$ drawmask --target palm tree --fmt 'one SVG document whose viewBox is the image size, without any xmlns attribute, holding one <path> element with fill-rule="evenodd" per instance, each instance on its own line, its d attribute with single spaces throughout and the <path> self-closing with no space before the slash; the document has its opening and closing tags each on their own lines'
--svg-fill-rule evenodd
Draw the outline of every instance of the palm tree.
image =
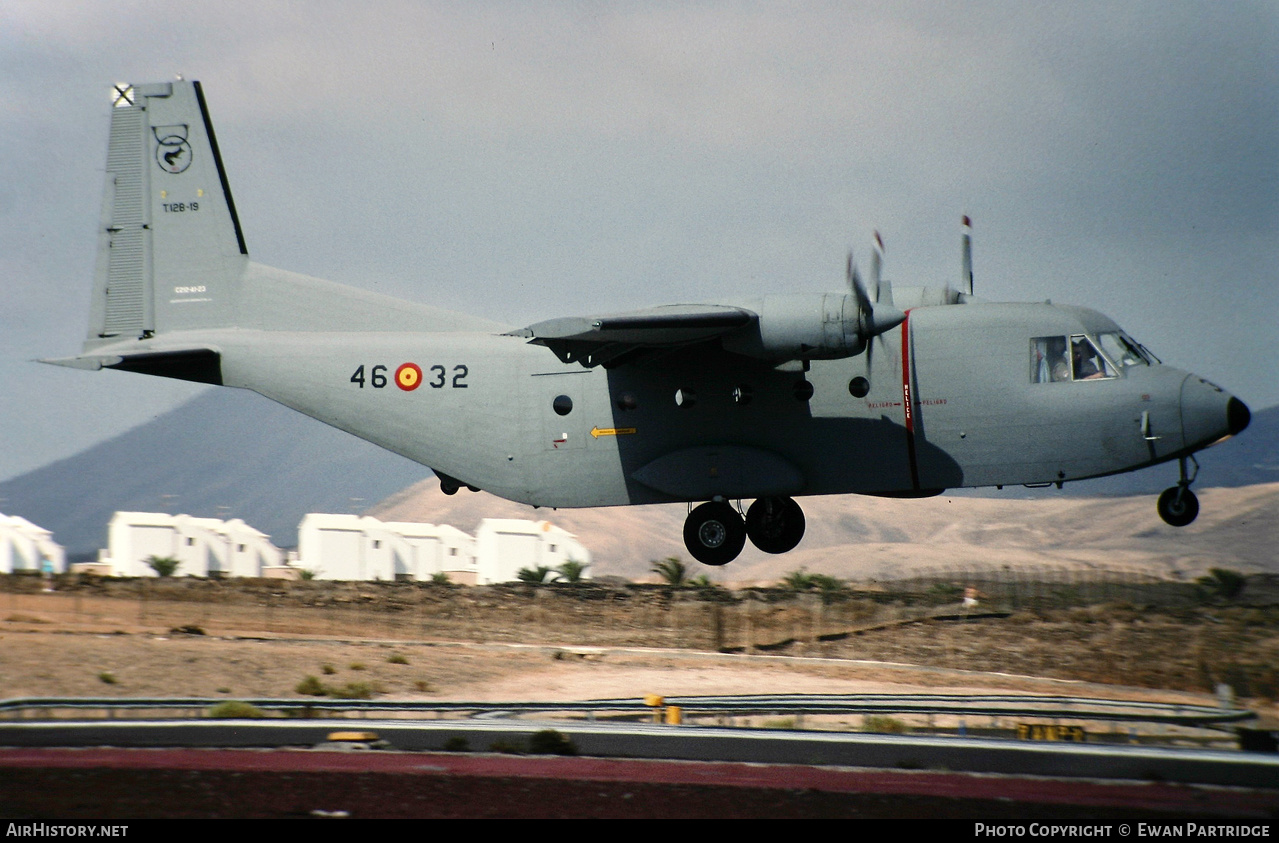
<svg viewBox="0 0 1279 843">
<path fill-rule="evenodd" d="M 546 582 L 548 575 L 555 573 L 551 568 L 539 565 L 532 568 L 521 568 L 517 573 L 517 580 L 528 583 L 540 584 Z"/>
<path fill-rule="evenodd" d="M 661 560 L 653 562 L 650 570 L 658 575 L 666 584 L 679 587 L 687 583 L 687 567 L 678 557 L 672 556 Z"/>
<path fill-rule="evenodd" d="M 569 558 L 555 570 L 565 582 L 572 583 L 576 583 L 581 582 L 588 566 L 577 560 Z"/>
</svg>

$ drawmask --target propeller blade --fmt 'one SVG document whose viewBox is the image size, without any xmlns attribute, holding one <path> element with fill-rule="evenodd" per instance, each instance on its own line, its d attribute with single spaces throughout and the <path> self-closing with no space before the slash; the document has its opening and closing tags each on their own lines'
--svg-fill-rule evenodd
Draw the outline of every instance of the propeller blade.
<svg viewBox="0 0 1279 843">
<path fill-rule="evenodd" d="M 969 295 L 973 294 L 972 245 L 971 231 L 972 227 L 971 219 L 966 215 L 962 216 L 962 265 L 961 292 L 965 292 Z"/>
<path fill-rule="evenodd" d="M 882 265 L 885 249 L 882 239 L 877 229 L 874 233 L 874 247 L 872 253 L 872 257 L 870 273 L 871 277 L 871 290 L 873 301 L 877 303 L 881 300 L 881 275 Z"/>
</svg>

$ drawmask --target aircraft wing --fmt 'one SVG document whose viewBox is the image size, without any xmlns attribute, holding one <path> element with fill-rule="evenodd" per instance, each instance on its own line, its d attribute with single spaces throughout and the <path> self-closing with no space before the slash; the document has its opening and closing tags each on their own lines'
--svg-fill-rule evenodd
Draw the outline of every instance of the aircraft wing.
<svg viewBox="0 0 1279 843">
<path fill-rule="evenodd" d="M 872 299 L 850 268 L 852 293 L 808 293 L 765 296 L 745 302 L 747 307 L 723 304 L 672 305 L 609 315 L 550 319 L 513 333 L 550 348 L 562 361 L 611 368 L 642 356 L 650 356 L 696 344 L 716 342 L 726 351 L 776 364 L 796 360 L 846 358 L 862 353 L 871 339 L 901 324 L 907 318 L 889 302 Z"/>
<path fill-rule="evenodd" d="M 577 362 L 589 367 L 600 365 L 611 367 L 642 351 L 677 348 L 714 339 L 757 322 L 759 315 L 747 309 L 724 305 L 670 305 L 610 315 L 559 318 L 536 323 L 516 333 L 550 349 L 565 362 Z"/>
</svg>

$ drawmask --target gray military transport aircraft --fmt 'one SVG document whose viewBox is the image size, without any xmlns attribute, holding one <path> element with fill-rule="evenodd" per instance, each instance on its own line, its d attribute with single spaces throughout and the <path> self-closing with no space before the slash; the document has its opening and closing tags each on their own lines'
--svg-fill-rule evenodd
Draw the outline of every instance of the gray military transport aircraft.
<svg viewBox="0 0 1279 843">
<path fill-rule="evenodd" d="M 102 367 L 248 389 L 430 467 L 450 495 L 464 486 L 540 507 L 585 507 L 680 502 L 690 505 L 683 536 L 691 555 L 710 566 L 728 563 L 750 542 L 767 553 L 785 553 L 801 542 L 806 522 L 795 496 L 848 493 L 923 498 L 956 487 L 1060 484 L 1179 460 L 1181 480 L 1158 497 L 1158 512 L 1169 525 L 1184 526 L 1197 516 L 1195 452 L 1246 428 L 1251 414 L 1244 403 L 1198 376 L 1165 365 L 1106 316 L 1088 309 L 1052 303 L 992 303 L 972 296 L 971 241 L 965 221 L 961 284 L 892 289 L 880 276 L 881 250 L 875 250 L 867 284 L 849 258 L 844 292 L 770 295 L 733 303 L 669 305 L 625 313 L 555 319 L 517 328 L 251 263 L 200 85 L 181 80 L 115 88 L 89 331 L 81 355 L 44 362 L 95 370 Z"/>
</svg>

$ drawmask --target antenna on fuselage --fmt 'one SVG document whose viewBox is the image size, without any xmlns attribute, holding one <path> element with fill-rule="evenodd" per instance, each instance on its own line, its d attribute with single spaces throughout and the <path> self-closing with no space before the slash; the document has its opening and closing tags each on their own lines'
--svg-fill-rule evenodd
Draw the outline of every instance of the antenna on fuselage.
<svg viewBox="0 0 1279 843">
<path fill-rule="evenodd" d="M 971 220 L 967 215 L 962 215 L 962 274 L 960 291 L 969 295 L 973 295 L 973 286 Z"/>
</svg>

